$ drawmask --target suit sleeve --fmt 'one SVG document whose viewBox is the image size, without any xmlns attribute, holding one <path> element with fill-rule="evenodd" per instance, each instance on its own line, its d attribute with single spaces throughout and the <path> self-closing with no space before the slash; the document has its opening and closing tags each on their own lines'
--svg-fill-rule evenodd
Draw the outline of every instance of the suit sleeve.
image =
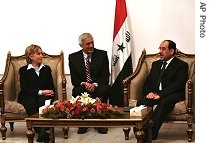
<svg viewBox="0 0 210 143">
<path fill-rule="evenodd" d="M 71 77 L 71 82 L 73 86 L 77 86 L 81 84 L 81 82 L 83 82 L 86 80 L 82 80 L 82 75 L 81 77 L 80 73 L 78 73 L 75 66 L 81 66 L 77 64 L 79 64 L 77 60 L 76 62 L 74 57 L 73 56 L 73 55 L 70 54 L 69 57 L 69 65 Z"/>
<path fill-rule="evenodd" d="M 109 84 L 109 75 L 110 77 L 109 68 L 109 62 L 107 54 L 107 52 L 103 52 L 103 56 L 102 54 L 100 55 L 104 58 L 100 61 L 102 62 L 98 65 L 100 66 L 96 68 L 95 71 L 96 72 L 94 76 L 93 75 L 94 79 L 93 78 L 94 82 L 98 83 L 98 85 L 102 85 L 106 84 L 105 85 Z"/>
<path fill-rule="evenodd" d="M 145 97 L 148 93 L 153 92 L 155 91 L 153 83 L 154 83 L 152 77 L 152 73 L 156 72 L 154 70 L 154 63 L 152 63 L 152 67 L 151 70 L 146 78 L 145 83 L 144 81 L 143 92 L 143 93 Z"/>
<path fill-rule="evenodd" d="M 47 75 L 48 73 L 48 78 L 46 79 L 50 79 L 46 82 L 47 86 L 46 89 L 49 89 L 54 91 L 55 94 L 55 86 L 53 82 L 52 71 L 50 67 L 48 65 L 48 71 Z"/>
</svg>

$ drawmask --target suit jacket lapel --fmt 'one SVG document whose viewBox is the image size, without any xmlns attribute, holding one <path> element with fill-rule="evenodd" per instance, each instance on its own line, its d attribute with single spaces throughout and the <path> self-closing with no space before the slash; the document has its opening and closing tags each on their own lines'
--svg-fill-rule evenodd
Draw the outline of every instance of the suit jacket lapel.
<svg viewBox="0 0 210 143">
<path fill-rule="evenodd" d="M 86 73 L 85 69 L 86 71 L 85 66 L 85 64 L 83 54 L 81 49 L 81 53 L 80 51 L 77 57 L 76 61 L 78 61 L 78 68 L 79 70 L 77 71 L 81 72 L 82 75 L 86 74 L 85 71 Z"/>
<path fill-rule="evenodd" d="M 156 75 L 155 73 L 156 78 L 154 79 L 158 79 L 159 75 L 161 70 L 162 62 L 160 59 L 156 67 Z"/>
<path fill-rule="evenodd" d="M 97 61 L 97 54 L 95 54 L 95 51 L 94 51 L 91 56 L 91 72 L 93 70 L 95 65 L 96 65 Z"/>
<path fill-rule="evenodd" d="M 27 70 L 30 74 L 31 75 L 38 78 L 40 76 L 38 76 L 33 68 L 32 68 L 28 70 Z"/>
<path fill-rule="evenodd" d="M 174 66 L 176 62 L 174 61 L 176 61 L 176 57 L 174 57 L 168 65 L 166 69 L 165 70 L 163 75 L 166 74 L 171 71 Z"/>
</svg>

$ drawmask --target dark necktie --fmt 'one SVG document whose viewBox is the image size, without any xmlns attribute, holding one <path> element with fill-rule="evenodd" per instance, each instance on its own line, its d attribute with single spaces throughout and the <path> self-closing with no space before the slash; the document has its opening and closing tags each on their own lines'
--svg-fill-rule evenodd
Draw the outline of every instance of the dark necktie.
<svg viewBox="0 0 210 143">
<path fill-rule="evenodd" d="M 166 61 L 163 61 L 162 68 L 161 68 L 159 76 L 157 81 L 158 89 L 159 89 L 160 84 L 162 80 L 162 77 L 164 73 L 167 63 Z"/>
<path fill-rule="evenodd" d="M 87 82 L 91 83 L 92 81 L 90 74 L 90 55 L 87 55 L 86 62 L 86 78 Z"/>
</svg>

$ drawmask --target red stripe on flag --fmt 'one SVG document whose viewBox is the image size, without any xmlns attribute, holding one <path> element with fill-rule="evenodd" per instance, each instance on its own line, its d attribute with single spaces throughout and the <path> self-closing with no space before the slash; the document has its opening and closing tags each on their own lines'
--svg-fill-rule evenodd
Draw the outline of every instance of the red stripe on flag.
<svg viewBox="0 0 210 143">
<path fill-rule="evenodd" d="M 114 26 L 113 41 L 124 22 L 127 16 L 126 4 L 125 0 L 116 0 L 115 16 Z"/>
</svg>

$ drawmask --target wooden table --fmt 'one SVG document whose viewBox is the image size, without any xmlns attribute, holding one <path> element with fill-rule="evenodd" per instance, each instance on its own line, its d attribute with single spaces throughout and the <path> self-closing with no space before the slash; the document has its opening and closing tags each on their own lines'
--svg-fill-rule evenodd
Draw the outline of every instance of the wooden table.
<svg viewBox="0 0 210 143">
<path fill-rule="evenodd" d="M 130 113 L 129 112 L 125 112 L 124 111 L 125 115 L 118 117 L 111 118 L 107 119 L 55 119 L 45 118 L 41 117 L 38 113 L 26 118 L 25 117 L 27 129 L 26 134 L 28 139 L 28 143 L 33 143 L 33 138 L 34 140 L 35 132 L 31 129 L 34 127 L 50 127 L 50 135 L 51 143 L 55 143 L 54 128 L 57 127 L 62 127 L 64 132 L 64 138 L 68 138 L 68 133 L 69 127 L 122 127 L 125 134 L 125 139 L 129 139 L 129 135 L 130 127 L 136 127 L 135 138 L 136 136 L 137 142 L 138 143 L 142 143 L 142 139 L 144 135 L 144 131 L 140 129 L 143 128 L 141 127 L 148 125 L 148 139 L 149 143 L 152 143 L 152 122 L 150 119 L 152 112 L 152 108 L 148 107 L 148 113 L 143 116 L 139 117 L 130 117 Z"/>
</svg>

